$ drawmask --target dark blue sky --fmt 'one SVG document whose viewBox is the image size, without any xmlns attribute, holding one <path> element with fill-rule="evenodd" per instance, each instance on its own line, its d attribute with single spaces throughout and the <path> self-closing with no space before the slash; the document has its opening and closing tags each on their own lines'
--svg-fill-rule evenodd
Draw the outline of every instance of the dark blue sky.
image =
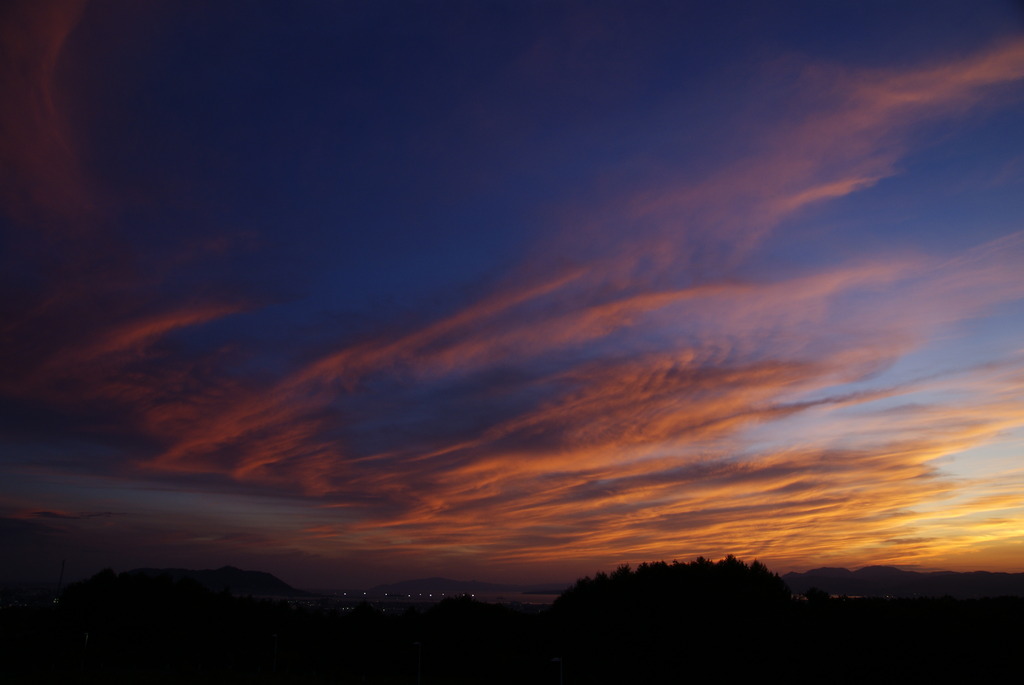
<svg viewBox="0 0 1024 685">
<path fill-rule="evenodd" d="M 1021 570 L 1024 279 L 1024 137 L 1021 133 L 1024 13 L 1014 2 L 296 2 L 9 2 L 0 12 L 0 286 L 4 369 L 0 385 L 0 533 L 11 550 L 0 577 L 45 576 L 65 558 L 81 576 L 103 567 L 235 565 L 269 570 L 298 585 L 359 584 L 430 574 L 527 581 L 568 577 L 625 562 L 733 554 L 781 569 L 878 563 L 934 568 Z"/>
</svg>

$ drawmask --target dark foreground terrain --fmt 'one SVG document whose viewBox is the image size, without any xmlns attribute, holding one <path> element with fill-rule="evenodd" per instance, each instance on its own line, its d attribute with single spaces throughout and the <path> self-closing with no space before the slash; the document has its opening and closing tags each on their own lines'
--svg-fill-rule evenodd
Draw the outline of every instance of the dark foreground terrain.
<svg viewBox="0 0 1024 685">
<path fill-rule="evenodd" d="M 580 580 L 543 613 L 526 614 L 468 599 L 448 599 L 425 611 L 387 617 L 367 605 L 342 613 L 311 612 L 282 602 L 260 601 L 211 592 L 192 580 L 106 572 L 67 588 L 55 608 L 7 607 L 0 611 L 0 683 L 210 683 L 381 684 L 421 682 L 425 685 L 492 683 L 641 684 L 645 683 L 734 682 L 768 679 L 787 682 L 989 681 L 1017 663 L 1015 656 L 1024 640 L 1024 599 L 1013 597 L 978 599 L 837 599 L 815 590 L 794 598 L 783 581 L 759 563 L 748 565 L 731 557 L 723 560 L 645 564 Z"/>
</svg>

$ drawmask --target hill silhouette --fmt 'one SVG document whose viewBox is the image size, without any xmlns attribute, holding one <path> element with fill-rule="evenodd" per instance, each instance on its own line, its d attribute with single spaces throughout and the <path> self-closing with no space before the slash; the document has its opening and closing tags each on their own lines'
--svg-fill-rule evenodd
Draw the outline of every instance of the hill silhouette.
<svg viewBox="0 0 1024 685">
<path fill-rule="evenodd" d="M 269 573 L 257 571 L 247 571 L 231 566 L 225 566 L 215 570 L 194 570 L 174 568 L 157 569 L 151 568 L 137 569 L 127 572 L 131 574 L 142 574 L 150 577 L 167 576 L 175 581 L 185 578 L 195 581 L 204 587 L 215 592 L 225 591 L 238 596 L 269 597 L 309 597 L 309 593 L 296 589 Z"/>
<path fill-rule="evenodd" d="M 946 596 L 962 599 L 1007 596 L 1024 597 L 1024 573 L 974 572 L 916 572 L 885 566 L 870 566 L 853 571 L 843 568 L 820 568 L 801 573 L 787 573 L 782 578 L 794 593 L 803 594 L 813 587 L 830 594 L 867 597 L 941 597 Z"/>
<path fill-rule="evenodd" d="M 652 562 L 580 579 L 547 610 L 533 615 L 463 597 L 446 599 L 425 610 L 410 609 L 392 613 L 370 604 L 330 611 L 310 610 L 301 604 L 244 597 L 209 590 L 192 578 L 107 571 L 66 588 L 56 607 L 5 607 L 0 613 L 4 658 L 0 660 L 0 682 L 65 683 L 287 683 L 291 685 L 424 683 L 458 685 L 560 682 L 640 685 L 693 680 L 738 681 L 767 678 L 791 683 L 900 681 L 919 682 L 990 682 L 1014 668 L 1019 645 L 1024 641 L 1024 599 L 847 599 L 819 593 L 796 601 L 781 578 L 763 565 L 728 557 L 718 561 Z M 832 577 L 856 576 L 856 572 L 832 571 Z M 894 575 L 877 569 L 861 575 Z"/>
</svg>

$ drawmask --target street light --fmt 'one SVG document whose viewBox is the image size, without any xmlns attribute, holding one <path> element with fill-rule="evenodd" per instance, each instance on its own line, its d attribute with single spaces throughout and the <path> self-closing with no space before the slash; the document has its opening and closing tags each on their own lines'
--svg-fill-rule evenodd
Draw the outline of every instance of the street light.
<svg viewBox="0 0 1024 685">
<path fill-rule="evenodd" d="M 417 685 L 421 685 L 421 677 L 422 655 L 422 644 L 418 641 L 412 644 L 417 647 L 417 676 L 416 681 Z"/>
</svg>

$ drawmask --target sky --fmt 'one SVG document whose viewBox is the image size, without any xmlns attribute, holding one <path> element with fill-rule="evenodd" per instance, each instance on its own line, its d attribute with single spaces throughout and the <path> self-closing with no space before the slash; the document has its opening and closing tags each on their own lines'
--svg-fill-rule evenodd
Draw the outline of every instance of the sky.
<svg viewBox="0 0 1024 685">
<path fill-rule="evenodd" d="M 916 569 L 1024 571 L 1024 5 L 1008 0 L 952 1 L 618 2 L 520 1 L 226 2 L 12 0 L 0 11 L 0 578 L 56 580 L 63 560 L 72 579 L 110 568 L 235 566 L 271 572 L 298 587 L 360 587 L 429 575 L 503 582 L 567 581 L 624 563 L 733 555 L 783 571 L 884 564 Z"/>
</svg>

